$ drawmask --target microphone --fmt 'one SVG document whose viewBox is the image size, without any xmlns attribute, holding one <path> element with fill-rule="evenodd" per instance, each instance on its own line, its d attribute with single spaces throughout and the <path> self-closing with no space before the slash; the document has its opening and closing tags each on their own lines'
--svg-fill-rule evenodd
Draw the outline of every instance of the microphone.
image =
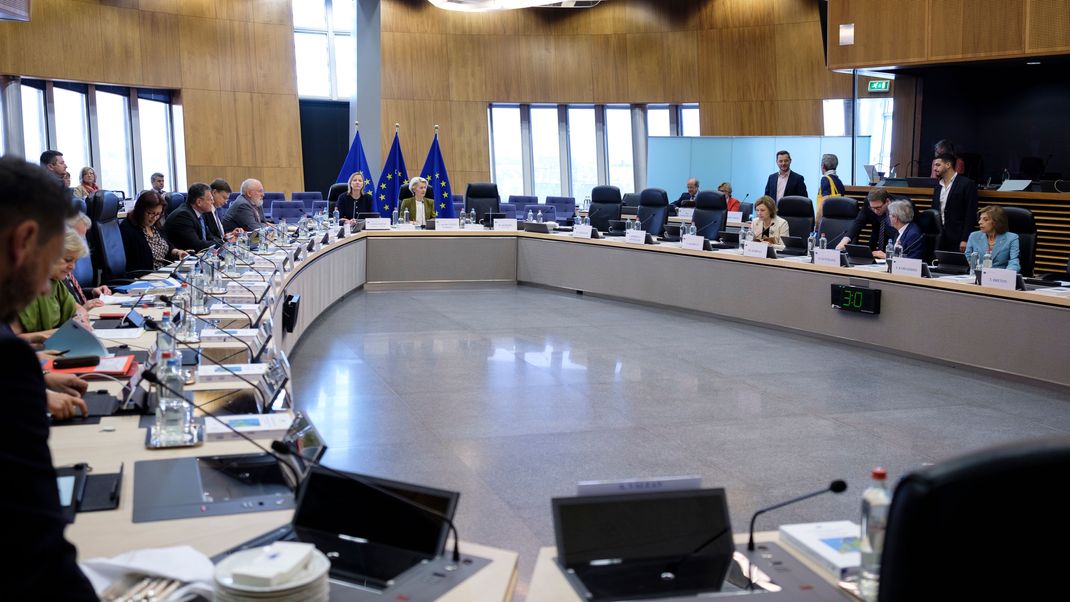
<svg viewBox="0 0 1070 602">
<path fill-rule="evenodd" d="M 193 284 L 185 279 L 181 282 L 187 285 L 206 296 L 214 299 L 240 314 L 245 316 L 251 320 L 251 327 L 256 328 L 259 324 L 266 311 L 262 310 L 256 319 L 249 315 L 226 300 L 223 296 L 210 293 L 204 289 Z M 166 295 L 160 295 L 156 297 L 168 304 L 173 301 L 173 297 Z M 246 287 L 247 291 L 255 297 L 255 293 Z M 256 304 L 259 305 L 261 301 L 257 301 Z"/>
<path fill-rule="evenodd" d="M 224 279 L 228 283 L 233 282 L 250 294 L 255 303 L 260 303 L 271 288 L 271 281 L 264 280 L 268 285 L 263 293 L 258 297 L 254 291 L 236 279 Z M 189 285 L 205 295 L 222 301 L 221 297 L 217 295 L 195 286 L 190 282 L 188 278 L 184 279 L 178 276 L 175 277 L 180 279 L 180 281 Z"/>
<path fill-rule="evenodd" d="M 830 491 L 834 493 L 841 493 L 847 489 L 847 485 L 845 481 L 841 480 L 835 480 L 826 488 L 794 498 L 756 511 L 752 517 L 750 522 L 749 537 L 747 549 L 750 551 L 755 551 L 754 534 L 755 522 L 758 516 L 764 513 L 801 501 L 823 494 Z"/>
<path fill-rule="evenodd" d="M 176 337 L 174 333 L 166 333 L 174 338 L 175 342 L 184 346 L 194 351 L 199 357 L 207 359 L 214 364 L 219 365 L 235 376 L 241 378 L 238 374 L 234 372 L 221 363 L 204 356 L 200 349 L 187 342 L 181 341 Z M 228 338 L 232 338 L 246 348 L 249 353 L 249 362 L 254 363 L 256 355 L 249 344 L 236 336 L 226 332 L 226 329 L 220 329 Z M 159 332 L 166 332 L 162 325 L 153 318 L 145 317 L 145 323 L 150 329 Z M 185 310 L 184 320 L 191 317 L 207 325 L 214 327 L 211 323 Z M 223 359 L 228 359 L 241 351 L 229 355 Z M 249 381 L 245 381 L 250 385 Z"/>
</svg>

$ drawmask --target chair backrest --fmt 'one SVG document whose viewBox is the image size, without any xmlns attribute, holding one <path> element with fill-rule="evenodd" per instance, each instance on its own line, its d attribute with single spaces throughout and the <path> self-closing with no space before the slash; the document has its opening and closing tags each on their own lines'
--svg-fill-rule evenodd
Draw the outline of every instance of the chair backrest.
<svg viewBox="0 0 1070 602">
<path fill-rule="evenodd" d="M 1021 266 L 1021 273 L 1025 276 L 1032 276 L 1034 272 L 1036 253 L 1037 230 L 1034 216 L 1030 210 L 1019 207 L 1003 207 L 1008 220 L 1009 231 L 1019 235 L 1019 259 Z"/>
<path fill-rule="evenodd" d="M 647 188 L 640 193 L 640 203 L 637 213 L 637 218 L 642 224 L 644 230 L 652 236 L 659 236 L 663 233 L 664 227 L 668 220 L 669 215 L 668 196 L 666 191 L 658 188 Z"/>
<path fill-rule="evenodd" d="M 265 204 L 269 204 L 271 202 L 276 200 L 281 201 L 285 200 L 285 194 L 282 192 L 265 192 L 263 199 L 265 202 Z"/>
<path fill-rule="evenodd" d="M 835 246 L 843 236 L 858 215 L 859 209 L 857 201 L 845 197 L 838 196 L 827 198 L 822 205 L 822 218 L 817 230 L 819 237 L 822 233 L 827 237 L 830 246 Z"/>
<path fill-rule="evenodd" d="M 500 203 L 500 212 L 505 215 L 506 218 L 517 218 L 517 208 L 515 204 L 509 203 Z"/>
<path fill-rule="evenodd" d="M 618 187 L 613 186 L 603 185 L 592 188 L 591 201 L 588 214 L 592 227 L 601 231 L 609 231 L 609 221 L 619 220 L 621 216 L 621 195 Z"/>
<path fill-rule="evenodd" d="M 348 183 L 336 183 L 330 187 L 327 193 L 327 199 L 330 207 L 334 206 L 339 196 L 348 191 Z"/>
<path fill-rule="evenodd" d="M 547 196 L 545 200 L 547 205 L 553 205 L 556 209 L 556 214 L 560 220 L 565 220 L 570 219 L 576 215 L 577 205 L 574 197 L 551 196 Z"/>
<path fill-rule="evenodd" d="M 90 288 L 96 286 L 95 277 L 95 272 L 92 263 L 92 255 L 90 254 L 79 259 L 75 265 L 73 273 L 74 277 L 82 288 Z"/>
<path fill-rule="evenodd" d="M 742 218 L 744 222 L 749 222 L 753 212 L 753 202 L 740 202 L 740 210 L 742 214 Z"/>
<path fill-rule="evenodd" d="M 318 200 L 323 200 L 323 195 L 318 191 L 303 191 L 301 192 L 296 192 L 292 193 L 291 200 L 296 201 L 304 201 L 305 199 Z"/>
<path fill-rule="evenodd" d="M 117 217 L 120 207 L 120 199 L 111 191 L 96 191 L 87 199 L 87 209 L 92 225 L 88 234 L 93 261 L 93 267 L 100 276 L 98 281 L 105 282 L 124 277 L 126 271 L 126 255 Z"/>
<path fill-rule="evenodd" d="M 529 211 L 531 212 L 536 219 L 540 211 L 541 211 L 544 221 L 557 221 L 556 207 L 552 205 L 542 204 L 528 204 L 523 207 L 522 213 L 525 220 Z"/>
<path fill-rule="evenodd" d="M 696 206 L 691 219 L 696 228 L 696 234 L 710 240 L 716 240 L 725 228 L 727 213 L 727 205 L 725 197 L 721 192 L 704 190 L 698 193 L 696 197 Z"/>
<path fill-rule="evenodd" d="M 538 196 L 522 195 L 508 195 L 508 202 L 513 204 L 518 207 L 522 207 L 529 204 L 538 204 Z"/>
<path fill-rule="evenodd" d="M 312 203 L 312 213 L 320 212 L 324 210 L 330 210 L 329 201 L 325 200 L 314 200 Z"/>
<path fill-rule="evenodd" d="M 1065 542 L 1070 533 L 1070 524 L 1053 516 L 1065 501 L 1052 481 L 1070 468 L 1070 438 L 1064 437 L 1025 441 L 972 453 L 905 475 L 896 487 L 889 512 L 881 562 L 879 601 L 1021 599 L 1022 582 L 1008 574 L 1059 575 L 1064 568 Z M 953 550 L 942 544 L 954 542 Z"/>
<path fill-rule="evenodd" d="M 299 219 L 306 214 L 305 203 L 299 200 L 289 201 L 280 201 L 276 200 L 271 203 L 271 213 L 274 219 L 283 219 L 294 220 Z M 326 206 L 326 201 L 321 201 Z"/>
<path fill-rule="evenodd" d="M 788 222 L 790 236 L 807 238 L 814 228 L 814 208 L 813 203 L 809 198 L 800 196 L 784 196 L 777 204 L 777 215 Z"/>
<path fill-rule="evenodd" d="M 464 202 L 464 210 L 469 212 L 474 208 L 476 212 L 476 217 L 477 221 L 482 221 L 484 215 L 489 212 L 500 213 L 500 197 L 496 183 L 469 183 L 466 190 Z"/>
<path fill-rule="evenodd" d="M 933 261 L 937 244 L 941 233 L 941 229 L 939 212 L 935 209 L 929 209 L 915 214 L 914 223 L 918 226 L 922 233 L 923 237 L 923 259 L 927 264 Z"/>
<path fill-rule="evenodd" d="M 622 207 L 629 207 L 638 208 L 640 203 L 640 193 L 625 193 L 622 198 Z"/>
<path fill-rule="evenodd" d="M 228 196 L 227 204 L 231 203 L 232 202 L 240 196 L 240 192 L 231 192 Z"/>
<path fill-rule="evenodd" d="M 184 203 L 186 199 L 186 194 L 179 192 L 172 192 L 168 194 L 166 199 L 167 203 L 166 211 L 168 215 Z"/>
</svg>

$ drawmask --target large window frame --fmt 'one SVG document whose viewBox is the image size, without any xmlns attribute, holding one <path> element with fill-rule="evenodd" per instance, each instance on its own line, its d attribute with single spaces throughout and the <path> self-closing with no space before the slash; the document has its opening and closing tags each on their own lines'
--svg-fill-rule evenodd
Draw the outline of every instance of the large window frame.
<svg viewBox="0 0 1070 602">
<path fill-rule="evenodd" d="M 347 61 L 339 61 L 339 38 L 345 38 L 352 41 L 351 48 L 355 49 L 355 16 L 353 22 L 337 22 L 335 12 L 334 3 L 354 2 L 354 0 L 323 0 L 325 20 L 322 26 L 298 25 L 298 19 L 294 19 L 294 29 L 295 39 L 302 34 L 309 35 L 324 36 L 326 40 L 327 60 L 327 66 L 329 81 L 327 96 L 303 93 L 300 84 L 302 69 L 300 64 L 297 65 L 298 77 L 298 93 L 300 98 L 339 100 L 349 100 L 351 96 L 341 94 L 340 76 L 351 77 L 355 79 L 355 73 L 339 74 L 339 65 L 356 65 L 355 57 Z M 293 2 L 293 11 L 301 10 L 302 3 Z M 351 87 L 355 95 L 355 83 Z"/>
</svg>

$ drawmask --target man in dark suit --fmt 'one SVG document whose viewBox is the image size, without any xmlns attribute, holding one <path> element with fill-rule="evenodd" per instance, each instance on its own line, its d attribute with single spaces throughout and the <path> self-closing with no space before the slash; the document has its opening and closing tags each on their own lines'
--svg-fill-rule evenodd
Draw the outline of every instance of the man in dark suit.
<svg viewBox="0 0 1070 602">
<path fill-rule="evenodd" d="M 266 224 L 266 218 L 262 207 L 264 194 L 264 189 L 262 183 L 254 179 L 246 179 L 241 186 L 241 195 L 233 201 L 223 221 L 224 226 L 228 229 L 241 228 L 248 232 L 258 230 Z"/>
<path fill-rule="evenodd" d="M 678 200 L 670 204 L 676 207 L 696 207 L 696 198 L 699 191 L 699 182 L 696 178 L 692 178 L 687 181 L 687 191 L 680 196 Z"/>
<path fill-rule="evenodd" d="M 975 182 L 965 176 L 957 174 L 955 170 L 956 157 L 949 153 L 942 153 L 935 158 L 934 167 L 939 179 L 934 189 L 932 207 L 941 214 L 942 231 L 938 246 L 939 250 L 965 252 L 969 234 L 977 229 L 977 188 Z"/>
<path fill-rule="evenodd" d="M 889 194 L 885 188 L 874 188 L 867 196 L 867 204 L 858 214 L 853 222 L 836 246 L 837 250 L 842 250 L 853 241 L 857 240 L 860 233 L 864 226 L 868 224 L 872 228 L 869 240 L 869 245 L 874 257 L 884 258 L 886 245 L 890 237 L 894 238 L 895 232 L 888 219 L 887 210 L 889 203 Z"/>
<path fill-rule="evenodd" d="M 214 209 L 211 192 L 208 185 L 201 183 L 195 183 L 189 189 L 185 203 L 176 208 L 168 217 L 165 226 L 165 232 L 168 239 L 175 248 L 191 251 L 200 251 L 214 244 L 221 244 L 222 240 L 217 235 L 213 235 L 214 229 L 209 227 L 208 223 L 212 218 L 211 213 Z"/>
<path fill-rule="evenodd" d="M 896 233 L 895 245 L 902 248 L 902 256 L 914 259 L 923 259 L 924 253 L 924 236 L 919 227 L 913 223 L 914 210 L 912 204 L 905 200 L 896 200 L 889 204 L 887 210 L 888 221 Z"/>
<path fill-rule="evenodd" d="M 791 160 L 790 152 L 782 150 L 777 153 L 776 160 L 778 172 L 770 175 L 765 188 L 764 194 L 778 201 L 785 196 L 797 196 L 808 197 L 807 190 L 803 176 L 790 170 Z"/>
<path fill-rule="evenodd" d="M 92 586 L 77 566 L 75 547 L 64 538 L 65 522 L 59 504 L 56 474 L 48 445 L 48 422 L 45 383 L 36 355 L 24 341 L 14 336 L 8 325 L 29 302 L 48 288 L 50 270 L 63 251 L 64 221 L 73 211 L 66 193 L 59 182 L 42 169 L 12 156 L 0 158 L 0 358 L 0 379 L 5 391 L 3 406 L 5 433 L 0 439 L 0 469 L 6 480 L 5 492 L 0 497 L 0 515 L 5 517 L 5 540 L 17 546 L 0 566 L 0 578 L 6 600 L 98 600 Z"/>
</svg>

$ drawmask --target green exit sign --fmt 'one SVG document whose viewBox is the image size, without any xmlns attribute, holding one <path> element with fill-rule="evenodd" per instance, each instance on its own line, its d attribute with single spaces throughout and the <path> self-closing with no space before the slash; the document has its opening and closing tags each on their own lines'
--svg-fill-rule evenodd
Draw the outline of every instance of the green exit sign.
<svg viewBox="0 0 1070 602">
<path fill-rule="evenodd" d="M 868 92 L 886 92 L 890 91 L 890 80 L 872 80 L 868 82 Z"/>
</svg>

